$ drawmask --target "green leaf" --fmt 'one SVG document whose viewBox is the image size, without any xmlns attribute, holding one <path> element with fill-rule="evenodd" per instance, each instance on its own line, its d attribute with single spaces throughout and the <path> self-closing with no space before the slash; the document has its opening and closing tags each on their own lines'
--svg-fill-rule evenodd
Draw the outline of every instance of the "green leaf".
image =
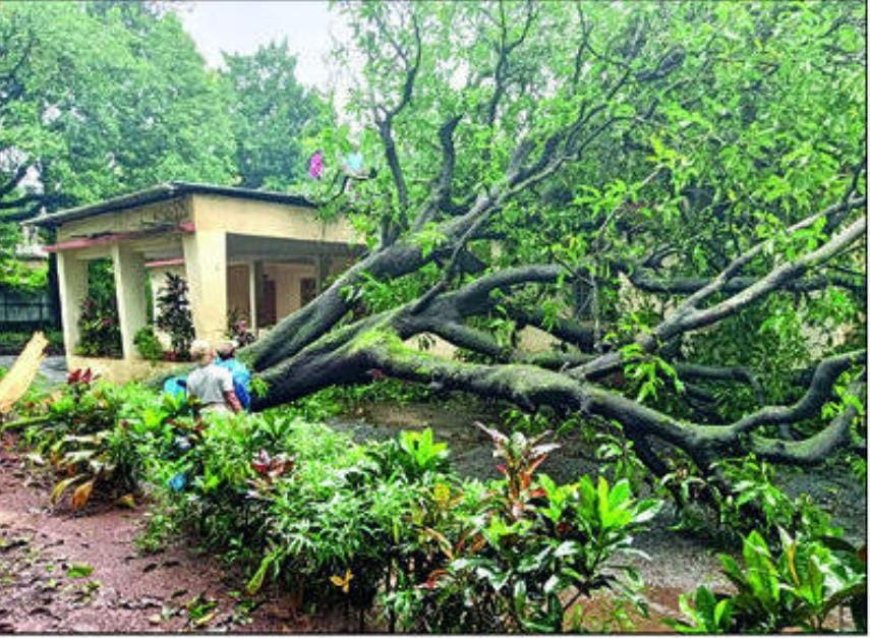
<svg viewBox="0 0 870 638">
<path fill-rule="evenodd" d="M 93 573 L 94 567 L 88 564 L 82 563 L 75 564 L 71 564 L 66 573 L 67 577 L 76 579 L 89 577 Z"/>
</svg>

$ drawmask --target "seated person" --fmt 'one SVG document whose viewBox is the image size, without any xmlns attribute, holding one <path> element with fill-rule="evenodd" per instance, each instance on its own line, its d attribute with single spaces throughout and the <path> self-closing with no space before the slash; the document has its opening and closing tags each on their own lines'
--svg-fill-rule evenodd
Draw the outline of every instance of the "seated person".
<svg viewBox="0 0 870 638">
<path fill-rule="evenodd" d="M 224 367 L 218 366 L 215 361 L 215 351 L 207 341 L 195 340 L 191 347 L 191 358 L 199 366 L 187 376 L 187 386 L 188 396 L 196 397 L 202 403 L 202 412 L 240 412 L 242 408 L 234 388 L 232 374 Z"/>
<path fill-rule="evenodd" d="M 251 403 L 250 389 L 251 379 L 251 374 L 245 364 L 235 358 L 235 346 L 232 342 L 228 342 L 221 345 L 217 348 L 218 357 L 216 361 L 216 365 L 229 370 L 232 376 L 235 393 L 241 404 L 244 409 L 249 410 Z"/>
<path fill-rule="evenodd" d="M 248 330 L 247 320 L 241 319 L 234 323 L 232 330 L 233 337 L 238 347 L 244 347 L 251 344 L 256 340 L 256 336 Z"/>
</svg>

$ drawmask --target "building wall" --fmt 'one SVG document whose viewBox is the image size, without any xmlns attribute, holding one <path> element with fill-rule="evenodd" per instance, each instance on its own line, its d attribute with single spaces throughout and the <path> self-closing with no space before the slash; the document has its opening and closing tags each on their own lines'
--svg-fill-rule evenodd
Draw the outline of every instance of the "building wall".
<svg viewBox="0 0 870 638">
<path fill-rule="evenodd" d="M 191 196 L 185 196 L 176 199 L 153 203 L 113 213 L 107 213 L 83 219 L 65 222 L 57 229 L 57 241 L 62 242 L 78 237 L 102 233 L 119 233 L 140 231 L 154 228 L 163 224 L 175 225 L 192 220 Z"/>
<path fill-rule="evenodd" d="M 314 266 L 299 264 L 265 263 L 263 267 L 263 273 L 276 282 L 276 307 L 278 321 L 287 316 L 301 307 L 301 297 L 300 293 L 301 279 L 307 277 L 314 277 L 316 273 Z"/>
<path fill-rule="evenodd" d="M 362 243 L 355 234 L 349 222 L 343 218 L 327 223 L 318 219 L 315 210 L 283 204 L 213 195 L 196 194 L 192 196 L 193 217 L 197 231 L 220 231 L 237 234 L 289 239 L 332 242 L 349 244 Z"/>
<path fill-rule="evenodd" d="M 189 367 L 191 363 L 152 362 L 139 359 L 114 359 L 91 357 L 84 357 L 67 353 L 67 362 L 68 370 L 85 369 L 89 368 L 104 379 L 117 383 L 125 383 L 131 381 L 141 380 L 162 374 L 170 374 L 174 371 L 185 367 Z"/>
</svg>

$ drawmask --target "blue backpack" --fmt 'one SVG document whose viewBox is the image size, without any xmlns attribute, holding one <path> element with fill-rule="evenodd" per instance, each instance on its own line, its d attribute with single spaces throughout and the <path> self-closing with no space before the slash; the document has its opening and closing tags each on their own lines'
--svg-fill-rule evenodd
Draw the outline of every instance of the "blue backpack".
<svg viewBox="0 0 870 638">
<path fill-rule="evenodd" d="M 165 381 L 162 389 L 163 393 L 171 395 L 175 397 L 184 396 L 186 395 L 186 377 L 178 376 L 173 376 Z"/>
<path fill-rule="evenodd" d="M 225 360 L 217 359 L 216 365 L 229 370 L 233 379 L 234 391 L 242 406 L 246 410 L 250 410 L 251 400 L 250 390 L 251 374 L 245 365 L 233 357 L 232 359 Z"/>
</svg>

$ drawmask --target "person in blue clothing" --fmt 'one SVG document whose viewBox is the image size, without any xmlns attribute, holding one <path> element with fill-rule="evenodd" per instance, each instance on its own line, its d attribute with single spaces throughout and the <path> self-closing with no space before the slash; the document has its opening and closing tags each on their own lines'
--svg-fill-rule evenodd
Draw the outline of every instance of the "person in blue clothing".
<svg viewBox="0 0 870 638">
<path fill-rule="evenodd" d="M 218 355 L 216 365 L 228 369 L 232 375 L 235 394 L 244 409 L 249 411 L 251 403 L 251 396 L 250 392 L 251 384 L 251 374 L 247 367 L 244 363 L 235 358 L 235 344 L 230 341 L 218 347 L 217 352 Z"/>
</svg>

